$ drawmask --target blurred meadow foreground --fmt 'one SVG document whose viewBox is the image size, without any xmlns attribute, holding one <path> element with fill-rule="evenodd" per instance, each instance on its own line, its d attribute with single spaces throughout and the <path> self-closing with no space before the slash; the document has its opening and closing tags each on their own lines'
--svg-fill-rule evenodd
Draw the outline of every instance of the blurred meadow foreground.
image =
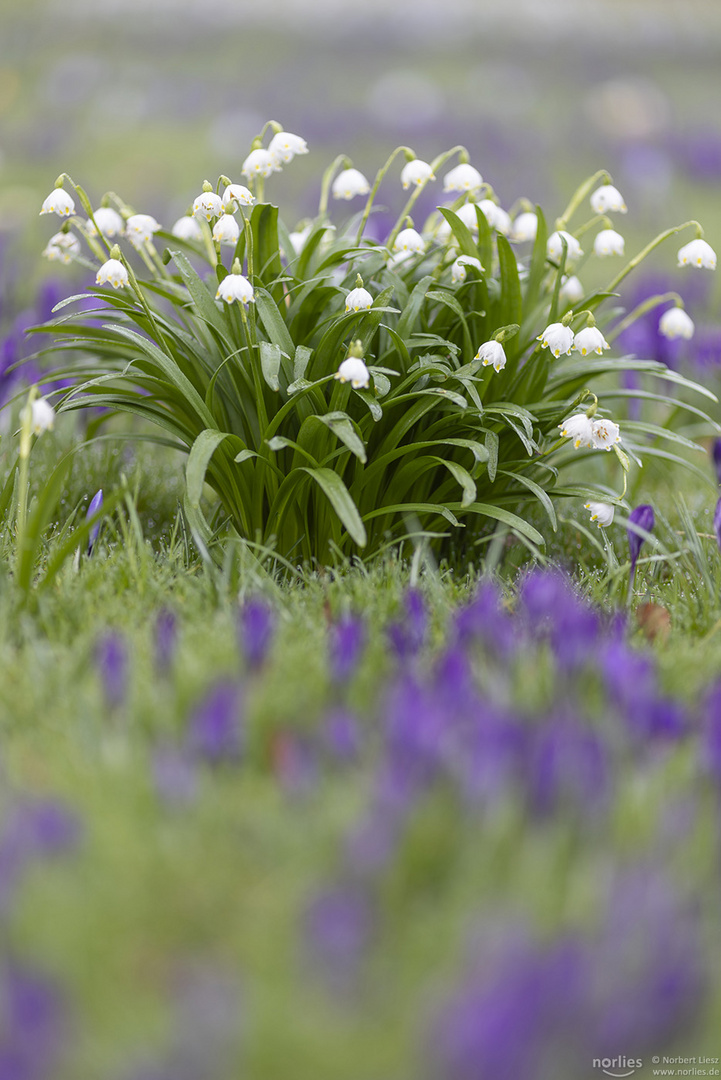
<svg viewBox="0 0 721 1080">
<path fill-rule="evenodd" d="M 0 1080 L 582 1080 L 583 1076 L 721 1076 L 721 832 L 721 327 L 716 255 L 721 245 L 721 117 L 718 112 L 721 11 L 713 1 L 622 0 L 340 4 L 335 0 L 30 1 L 3 5 L 0 59 Z"/>
</svg>

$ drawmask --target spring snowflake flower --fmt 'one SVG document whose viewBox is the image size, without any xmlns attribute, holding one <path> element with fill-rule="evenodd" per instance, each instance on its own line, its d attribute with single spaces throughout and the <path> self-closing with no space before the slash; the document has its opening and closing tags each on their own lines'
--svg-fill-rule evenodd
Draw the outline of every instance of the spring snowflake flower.
<svg viewBox="0 0 721 1080">
<path fill-rule="evenodd" d="M 591 419 L 584 413 L 573 414 L 558 426 L 562 436 L 573 440 L 574 449 L 578 449 L 582 447 L 593 448 L 594 444 L 593 439 L 593 425 Z"/>
<path fill-rule="evenodd" d="M 612 504 L 601 502 L 590 501 L 584 504 L 584 507 L 590 511 L 590 515 L 591 521 L 595 521 L 599 528 L 608 526 L 613 523 L 615 509 Z"/>
<path fill-rule="evenodd" d="M 277 163 L 287 163 L 293 160 L 295 156 L 309 153 L 306 141 L 299 136 L 288 132 L 283 131 L 275 134 L 272 138 L 268 148 L 268 151 Z"/>
<path fill-rule="evenodd" d="M 699 238 L 683 246 L 678 252 L 678 266 L 692 265 L 701 268 L 716 269 L 716 254 L 711 246 L 705 241 Z"/>
<path fill-rule="evenodd" d="M 108 283 L 117 289 L 128 284 L 129 280 L 128 271 L 122 262 L 117 259 L 111 258 L 104 263 L 99 269 L 96 276 L 96 284 L 100 285 Z"/>
<path fill-rule="evenodd" d="M 216 294 L 216 299 L 221 299 L 229 304 L 237 301 L 246 305 L 254 300 L 254 290 L 247 278 L 240 274 L 230 273 L 220 282 Z"/>
<path fill-rule="evenodd" d="M 564 277 L 559 293 L 559 298 L 563 304 L 573 305 L 579 302 L 583 297 L 585 293 L 583 286 L 578 277 L 573 275 Z"/>
<path fill-rule="evenodd" d="M 274 172 L 282 170 L 273 154 L 268 150 L 260 148 L 251 151 L 243 163 L 241 170 L 241 174 L 250 180 L 257 177 L 268 177 Z"/>
<path fill-rule="evenodd" d="M 137 249 L 141 248 L 144 243 L 151 241 L 154 233 L 160 230 L 161 226 L 152 215 L 138 214 L 128 218 L 126 222 L 126 233 L 127 237 L 133 246 Z"/>
<path fill-rule="evenodd" d="M 192 241 L 202 240 L 203 233 L 198 221 L 194 216 L 187 215 L 178 219 L 174 224 L 171 231 L 173 235 L 181 239 Z"/>
<path fill-rule="evenodd" d="M 55 188 L 51 193 L 44 201 L 39 215 L 54 213 L 62 217 L 71 215 L 75 213 L 75 206 L 73 198 L 62 188 Z"/>
<path fill-rule="evenodd" d="M 501 343 L 495 340 L 490 340 L 481 345 L 474 359 L 481 359 L 483 367 L 492 365 L 497 374 L 505 367 L 507 359 L 505 352 Z"/>
<path fill-rule="evenodd" d="M 596 327 L 588 326 L 576 333 L 574 338 L 573 349 L 584 356 L 594 352 L 602 356 L 603 351 L 610 348 L 601 331 Z"/>
<path fill-rule="evenodd" d="M 537 339 L 541 344 L 543 348 L 548 347 L 553 355 L 558 358 L 561 354 L 570 354 L 574 340 L 574 336 L 573 332 L 569 326 L 566 326 L 562 323 L 558 322 L 549 325 Z"/>
<path fill-rule="evenodd" d="M 98 232 L 107 238 L 111 238 L 122 235 L 125 230 L 125 223 L 121 215 L 111 207 L 99 207 L 94 213 L 94 221 L 89 219 L 86 223 L 85 228 L 87 235 L 91 237 L 97 236 Z"/>
<path fill-rule="evenodd" d="M 291 232 L 289 236 L 295 255 L 300 254 L 312 230 L 312 224 L 309 224 L 302 230 Z"/>
<path fill-rule="evenodd" d="M 373 296 L 369 291 L 362 287 L 357 287 L 348 293 L 346 298 L 345 309 L 346 313 L 370 309 L 373 302 Z"/>
<path fill-rule="evenodd" d="M 480 189 L 483 182 L 482 177 L 478 170 L 468 163 L 461 163 L 447 173 L 444 177 L 444 185 L 443 190 L 445 193 L 457 191 L 460 192 L 472 192 Z"/>
<path fill-rule="evenodd" d="M 340 172 L 333 182 L 332 187 L 332 194 L 335 199 L 349 200 L 357 196 L 367 195 L 370 191 L 370 184 L 364 175 L 358 169 L 350 168 Z"/>
<path fill-rule="evenodd" d="M 417 254 L 422 254 L 425 250 L 425 242 L 420 234 L 413 228 L 408 228 L 401 231 L 396 238 L 393 245 L 393 252 L 407 252 Z"/>
<path fill-rule="evenodd" d="M 194 200 L 192 210 L 193 216 L 199 219 L 202 218 L 208 221 L 215 217 L 220 217 L 223 212 L 223 204 L 220 196 L 210 190 L 209 192 L 203 192 Z"/>
<path fill-rule="evenodd" d="M 400 178 L 403 189 L 407 189 L 411 186 L 420 186 L 429 181 L 434 181 L 436 178 L 429 163 L 415 158 L 414 160 L 407 162 L 401 172 Z"/>
<path fill-rule="evenodd" d="M 364 361 L 357 357 L 348 357 L 341 364 L 334 377 L 343 383 L 350 382 L 352 387 L 356 389 L 369 387 L 370 373 Z"/>
<path fill-rule="evenodd" d="M 235 184 L 231 184 L 227 186 L 223 195 L 222 202 L 226 213 L 235 212 L 239 205 L 251 206 L 255 202 L 255 198 L 249 189 L 243 185 Z"/>
<path fill-rule="evenodd" d="M 55 415 L 55 411 L 46 398 L 37 398 L 31 402 L 31 425 L 33 433 L 38 435 L 47 430 L 52 430 L 54 426 Z"/>
<path fill-rule="evenodd" d="M 592 420 L 593 436 L 593 445 L 595 449 L 602 449 L 610 451 L 614 445 L 620 442 L 620 431 L 618 425 L 614 422 L 605 418 Z"/>
<path fill-rule="evenodd" d="M 240 226 L 232 214 L 224 213 L 218 219 L 213 228 L 212 233 L 214 241 L 227 245 L 234 246 L 236 245 L 240 236 Z"/>
<path fill-rule="evenodd" d="M 665 337 L 672 340 L 678 337 L 692 339 L 695 329 L 693 321 L 683 308 L 675 306 L 663 313 L 659 321 L 659 332 Z"/>
<path fill-rule="evenodd" d="M 594 253 L 598 256 L 623 255 L 625 246 L 624 238 L 617 231 L 610 229 L 606 229 L 599 232 L 596 236 L 594 242 Z"/>
<path fill-rule="evenodd" d="M 512 226 L 510 215 L 504 210 L 490 199 L 484 199 L 476 204 L 483 213 L 490 227 L 506 236 L 510 233 Z"/>
<path fill-rule="evenodd" d="M 391 255 L 388 260 L 387 265 L 389 269 L 394 269 L 406 262 L 413 259 L 414 255 L 413 251 L 406 250 L 404 251 L 397 252 Z"/>
<path fill-rule="evenodd" d="M 571 262 L 576 260 L 582 256 L 583 252 L 577 239 L 567 232 L 562 230 L 552 233 L 547 242 L 547 256 L 552 259 L 558 261 L 561 259 L 563 250 L 562 240 L 565 240 L 567 244 L 567 262 Z"/>
<path fill-rule="evenodd" d="M 480 273 L 484 270 L 479 259 L 469 256 L 461 255 L 453 263 L 451 267 L 451 278 L 452 284 L 456 284 L 464 282 L 467 276 L 466 266 L 470 265 L 476 267 Z"/>
<path fill-rule="evenodd" d="M 612 212 L 627 213 L 627 207 L 621 194 L 616 187 L 609 184 L 600 187 L 594 191 L 590 198 L 591 209 L 597 214 L 604 214 L 608 212 Z"/>
<path fill-rule="evenodd" d="M 476 211 L 476 204 L 472 203 L 466 203 L 455 212 L 459 218 L 471 232 L 478 233 L 478 219 Z M 450 225 L 446 222 L 448 229 L 449 234 L 451 232 Z"/>
<path fill-rule="evenodd" d="M 69 233 L 59 232 L 50 238 L 47 245 L 42 254 L 50 261 L 61 261 L 67 264 L 81 252 L 81 246 L 79 240 L 73 233 Z"/>
<path fill-rule="evenodd" d="M 532 212 L 524 212 L 519 215 L 513 220 L 511 234 L 511 239 L 517 242 L 535 241 L 537 232 L 538 222 L 537 214 Z"/>
</svg>

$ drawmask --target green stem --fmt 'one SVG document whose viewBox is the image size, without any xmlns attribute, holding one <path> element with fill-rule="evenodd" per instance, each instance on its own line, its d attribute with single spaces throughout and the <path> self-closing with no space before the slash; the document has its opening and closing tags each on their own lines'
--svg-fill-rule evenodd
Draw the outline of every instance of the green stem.
<svg viewBox="0 0 721 1080">
<path fill-rule="evenodd" d="M 616 288 L 624 278 L 642 262 L 645 257 L 665 240 L 671 236 L 676 234 L 686 228 L 693 226 L 700 230 L 700 226 L 698 222 L 693 219 L 678 226 L 667 229 L 661 233 L 636 255 L 618 275 L 610 282 L 605 291 L 610 293 L 614 292 Z"/>
<path fill-rule="evenodd" d="M 400 146 L 395 148 L 385 163 L 377 172 L 374 183 L 369 194 L 361 219 L 356 239 L 356 246 L 360 246 L 365 226 L 367 222 L 378 190 L 382 181 L 396 157 L 401 153 L 409 154 L 413 155 L 415 153 L 408 147 L 404 146 Z"/>
<path fill-rule="evenodd" d="M 346 155 L 342 154 L 337 156 L 323 174 L 318 212 L 319 219 L 323 219 L 327 215 L 328 199 L 333 178 L 339 166 L 343 165 L 345 169 L 353 167 L 350 160 Z"/>
<path fill-rule="evenodd" d="M 610 177 L 607 170 L 603 169 L 598 171 L 580 185 L 571 198 L 569 203 L 561 217 L 556 220 L 556 231 L 565 230 L 570 219 L 581 204 L 598 182 L 603 179 L 605 183 L 610 183 Z"/>
<path fill-rule="evenodd" d="M 638 305 L 611 331 L 605 336 L 610 345 L 621 333 L 627 329 L 639 318 L 649 311 L 663 303 L 673 300 L 682 302 L 681 296 L 674 292 L 661 294 L 648 298 Z"/>
</svg>

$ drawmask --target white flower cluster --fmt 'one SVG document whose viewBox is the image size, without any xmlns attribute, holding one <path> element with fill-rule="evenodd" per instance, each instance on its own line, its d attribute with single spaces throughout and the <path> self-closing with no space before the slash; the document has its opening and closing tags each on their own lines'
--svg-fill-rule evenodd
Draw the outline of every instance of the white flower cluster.
<svg viewBox="0 0 721 1080">
<path fill-rule="evenodd" d="M 609 450 L 620 441 L 620 430 L 618 425 L 610 419 L 604 418 L 592 419 L 585 413 L 575 413 L 558 426 L 562 437 L 572 439 L 575 449 L 584 448 Z"/>
<path fill-rule="evenodd" d="M 585 356 L 592 352 L 602 356 L 603 351 L 610 348 L 601 331 L 596 326 L 588 326 L 574 334 L 571 327 L 561 322 L 557 322 L 549 325 L 537 339 L 541 344 L 541 348 L 548 348 L 554 356 L 558 358 L 561 354 L 568 355 L 573 350 Z"/>
</svg>

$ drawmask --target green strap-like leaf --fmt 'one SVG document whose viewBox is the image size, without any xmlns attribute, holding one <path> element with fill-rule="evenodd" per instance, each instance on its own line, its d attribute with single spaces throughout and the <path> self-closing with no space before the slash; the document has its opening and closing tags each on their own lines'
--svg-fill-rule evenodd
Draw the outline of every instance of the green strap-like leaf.
<svg viewBox="0 0 721 1080">
<path fill-rule="evenodd" d="M 279 374 L 281 362 L 281 351 L 279 346 L 275 342 L 260 341 L 260 358 L 262 373 L 267 384 L 273 391 L 279 391 L 280 387 L 279 382 Z"/>
<path fill-rule="evenodd" d="M 348 533 L 359 547 L 364 547 L 367 542 L 367 534 L 357 508 L 346 486 L 338 474 L 328 468 L 311 468 L 303 466 L 301 470 L 309 475 L 325 494 Z"/>
</svg>

